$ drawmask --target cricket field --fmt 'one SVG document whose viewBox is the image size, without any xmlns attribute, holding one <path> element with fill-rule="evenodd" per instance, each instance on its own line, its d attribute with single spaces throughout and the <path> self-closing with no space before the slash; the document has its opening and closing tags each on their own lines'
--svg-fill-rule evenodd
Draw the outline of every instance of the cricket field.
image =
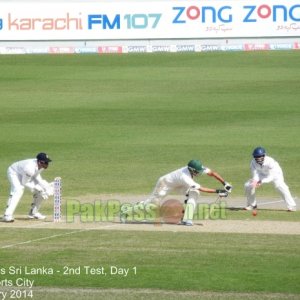
<svg viewBox="0 0 300 300">
<path fill-rule="evenodd" d="M 300 127 L 300 51 L 257 52 L 97 55 L 0 55 L 0 124 L 1 128 L 0 183 L 0 207 L 4 213 L 9 191 L 6 169 L 15 161 L 35 157 L 38 152 L 47 152 L 53 161 L 42 177 L 50 182 L 57 176 L 62 177 L 62 219 L 58 224 L 52 221 L 53 199 L 47 199 L 40 210 L 48 216 L 45 221 L 29 220 L 27 216 L 31 201 L 31 194 L 26 191 L 17 208 L 14 223 L 0 222 L 0 299 L 184 299 L 299 299 L 300 289 L 300 212 L 287 213 L 285 204 L 271 185 L 264 185 L 258 193 L 258 216 L 242 210 L 245 203 L 243 186 L 250 176 L 249 166 L 253 149 L 261 144 L 282 166 L 287 183 L 300 208 L 300 177 L 299 173 L 300 147 L 299 131 Z M 191 159 L 200 159 L 204 165 L 218 172 L 233 185 L 233 193 L 221 203 L 210 195 L 202 195 L 194 227 L 163 223 L 155 219 L 150 222 L 134 221 L 121 225 L 118 216 L 119 205 L 145 200 L 160 176 L 183 166 Z M 205 175 L 196 178 L 204 187 L 221 188 L 220 183 Z M 181 202 L 185 198 L 172 194 Z"/>
</svg>

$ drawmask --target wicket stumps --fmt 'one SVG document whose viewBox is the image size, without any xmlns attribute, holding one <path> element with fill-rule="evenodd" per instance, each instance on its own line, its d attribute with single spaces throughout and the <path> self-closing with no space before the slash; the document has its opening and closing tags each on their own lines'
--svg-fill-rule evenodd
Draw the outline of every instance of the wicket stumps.
<svg viewBox="0 0 300 300">
<path fill-rule="evenodd" d="M 61 219 L 61 205 L 62 197 L 61 193 L 62 183 L 61 177 L 56 177 L 54 180 L 54 204 L 53 221 L 55 222 L 59 222 Z"/>
</svg>

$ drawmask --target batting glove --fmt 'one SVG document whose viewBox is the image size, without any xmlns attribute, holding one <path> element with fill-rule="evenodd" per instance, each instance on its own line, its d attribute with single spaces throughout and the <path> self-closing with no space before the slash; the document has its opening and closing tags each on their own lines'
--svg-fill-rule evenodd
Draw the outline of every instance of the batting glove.
<svg viewBox="0 0 300 300">
<path fill-rule="evenodd" d="M 229 183 L 225 181 L 224 184 L 224 189 L 229 193 L 233 192 L 232 191 L 232 185 Z"/>
<path fill-rule="evenodd" d="M 216 193 L 221 197 L 227 197 L 228 196 L 228 192 L 224 189 L 225 190 L 221 189 L 216 189 Z"/>
</svg>

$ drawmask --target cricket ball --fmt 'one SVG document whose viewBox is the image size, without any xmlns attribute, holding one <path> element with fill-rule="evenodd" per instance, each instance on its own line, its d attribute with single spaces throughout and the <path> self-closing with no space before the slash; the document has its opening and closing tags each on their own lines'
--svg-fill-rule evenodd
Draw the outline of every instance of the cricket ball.
<svg viewBox="0 0 300 300">
<path fill-rule="evenodd" d="M 257 211 L 255 210 L 253 210 L 252 213 L 253 216 L 256 216 L 257 215 Z"/>
<path fill-rule="evenodd" d="M 160 216 L 165 223 L 174 224 L 178 224 L 181 220 L 183 216 L 183 212 L 184 208 L 180 201 L 178 200 L 173 199 L 169 199 L 162 204 L 160 208 Z"/>
</svg>

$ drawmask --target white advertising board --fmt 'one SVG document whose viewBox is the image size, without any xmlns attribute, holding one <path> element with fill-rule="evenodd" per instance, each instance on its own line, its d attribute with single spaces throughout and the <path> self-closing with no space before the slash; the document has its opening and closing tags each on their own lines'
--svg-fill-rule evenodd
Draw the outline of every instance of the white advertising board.
<svg viewBox="0 0 300 300">
<path fill-rule="evenodd" d="M 74 2 L 70 1 L 52 2 L 0 2 L 0 40 L 4 41 L 21 40 L 102 40 L 139 39 L 190 39 L 213 38 L 268 37 L 290 37 L 300 36 L 300 0 L 270 0 L 266 1 L 256 0 L 203 0 L 199 1 L 175 0 L 147 1 L 143 0 L 129 1 L 100 1 L 94 2 L 90 1 Z"/>
</svg>

